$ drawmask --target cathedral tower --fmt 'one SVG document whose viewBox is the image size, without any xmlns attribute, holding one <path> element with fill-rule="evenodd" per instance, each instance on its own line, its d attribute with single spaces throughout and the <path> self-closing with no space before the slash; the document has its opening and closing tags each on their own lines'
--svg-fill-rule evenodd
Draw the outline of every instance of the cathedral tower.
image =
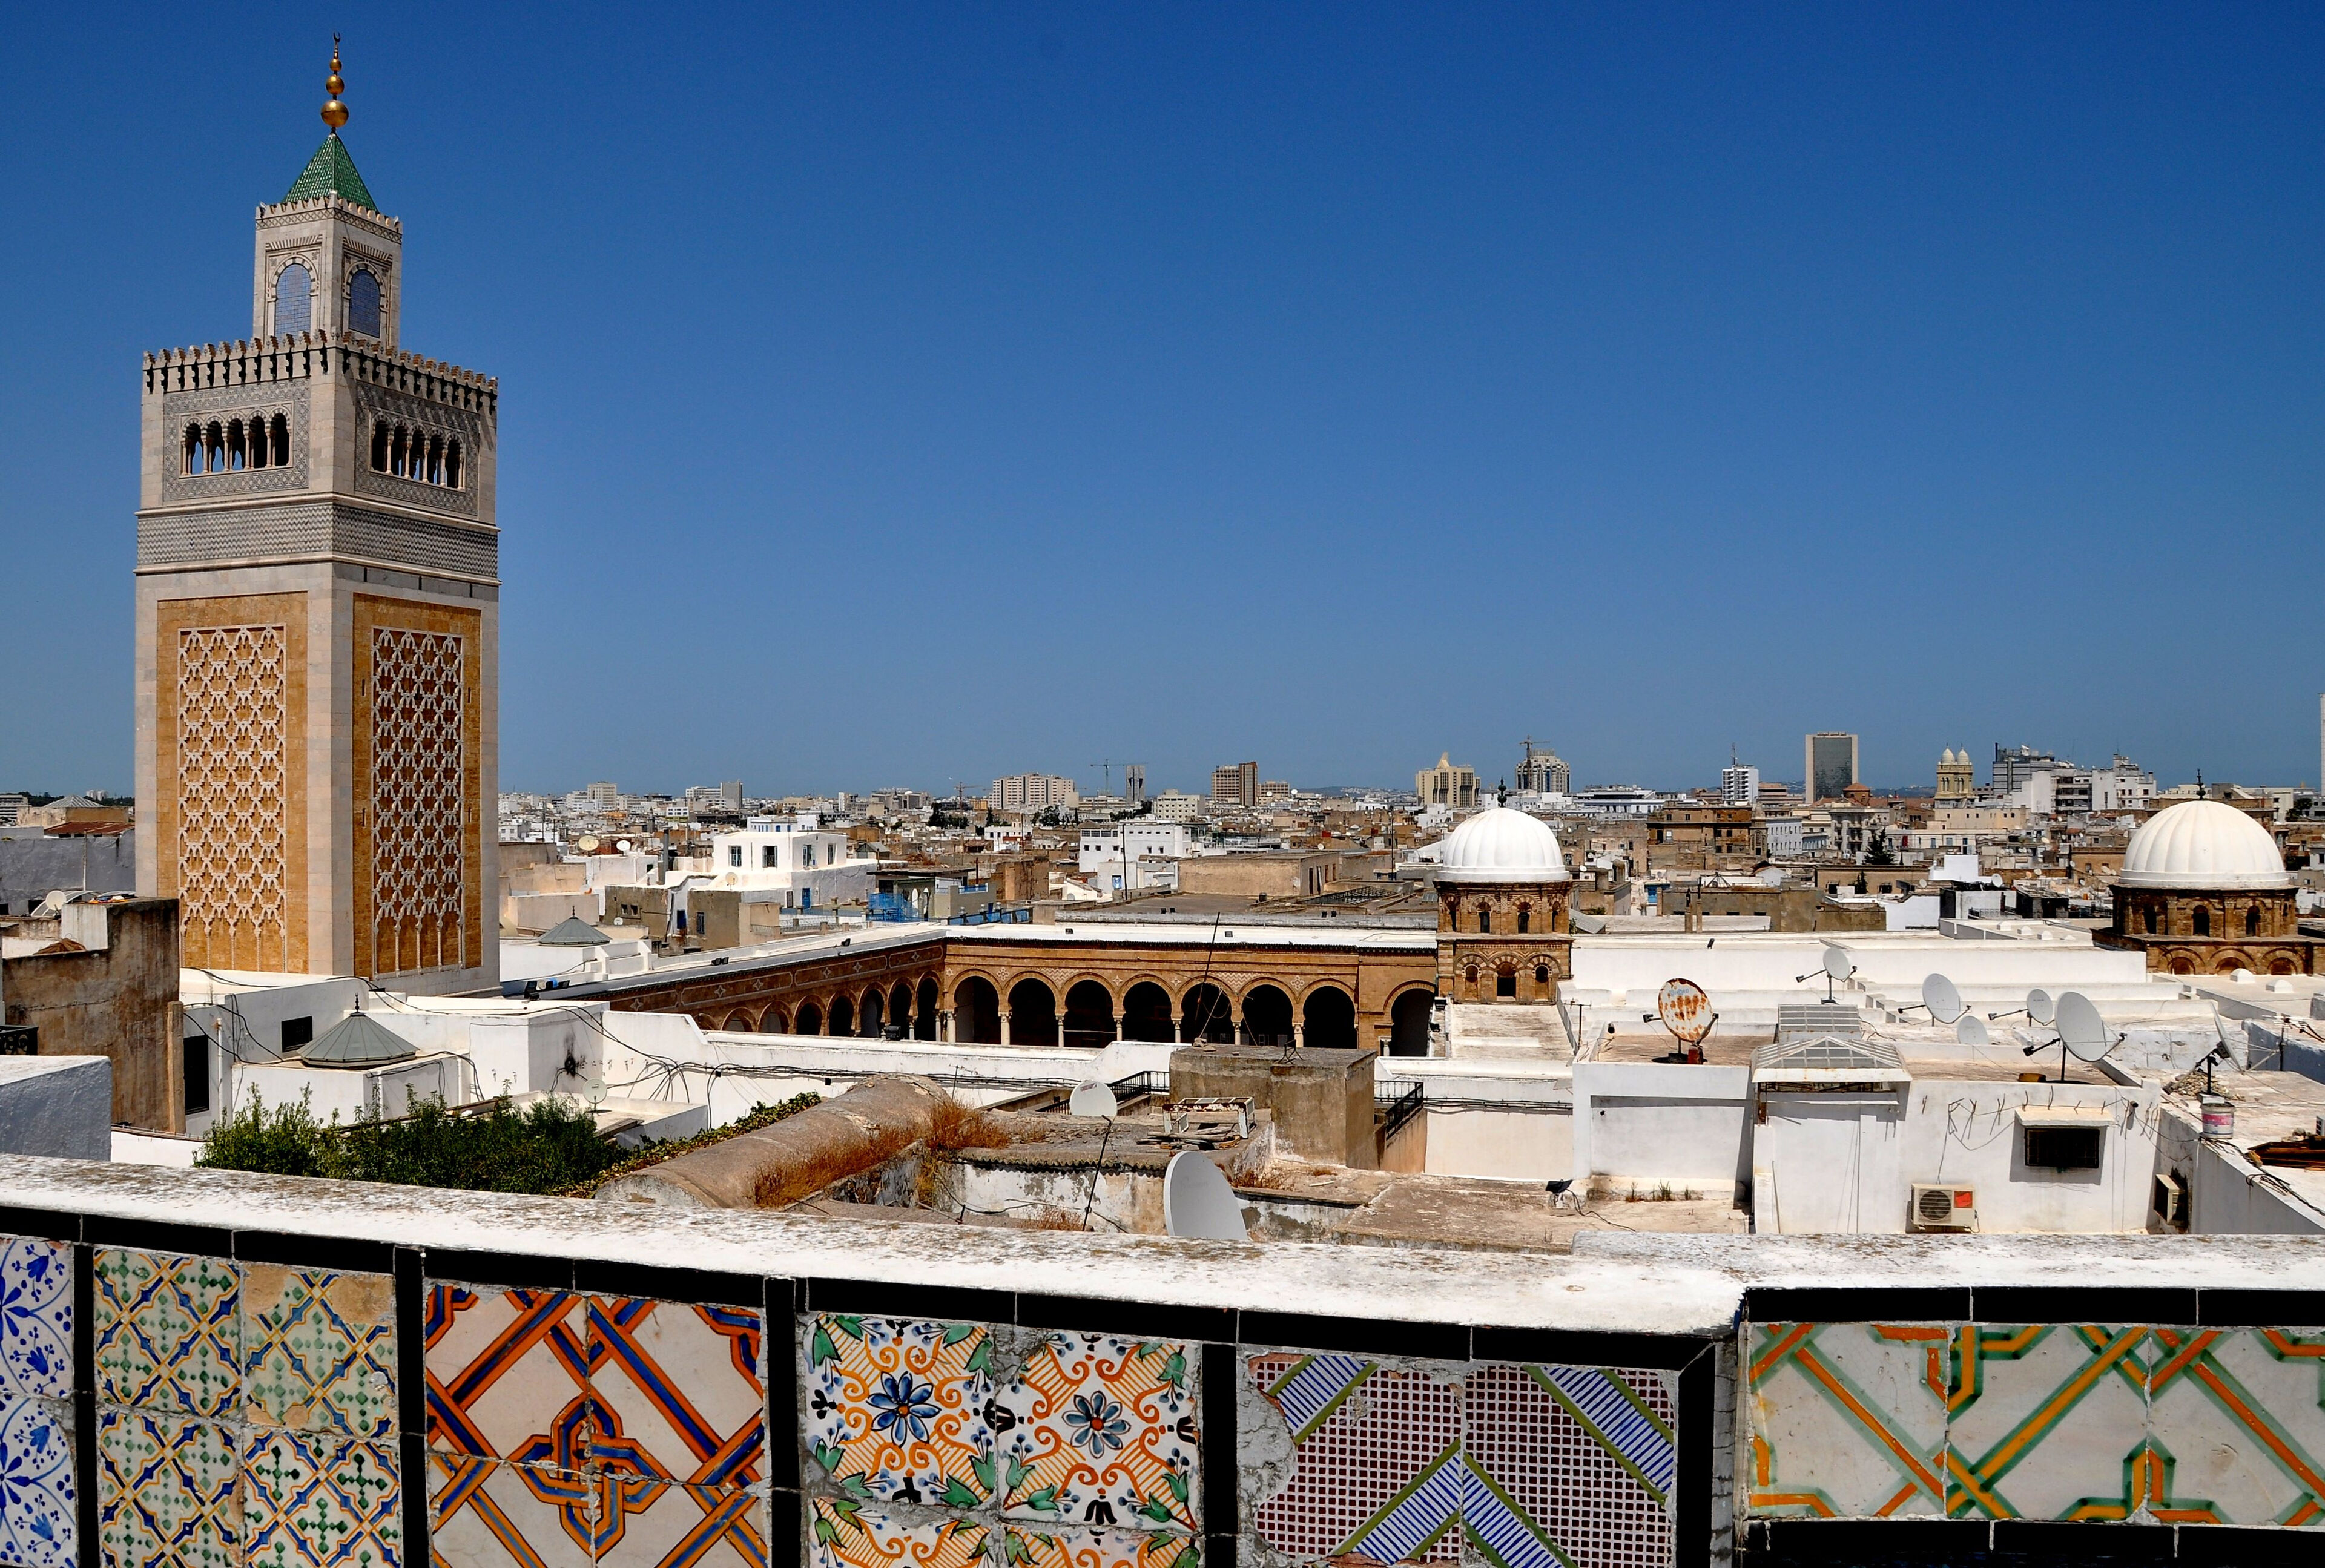
<svg viewBox="0 0 2325 1568">
<path fill-rule="evenodd" d="M 380 211 L 338 133 L 347 118 L 335 48 L 323 143 L 281 201 L 257 209 L 250 339 L 144 357 L 137 577 L 138 878 L 141 892 L 180 899 L 188 967 L 365 975 L 408 990 L 441 993 L 492 985 L 497 978 L 496 878 L 497 545 L 495 509 L 496 381 L 401 348 L 402 224 Z"/>
</svg>

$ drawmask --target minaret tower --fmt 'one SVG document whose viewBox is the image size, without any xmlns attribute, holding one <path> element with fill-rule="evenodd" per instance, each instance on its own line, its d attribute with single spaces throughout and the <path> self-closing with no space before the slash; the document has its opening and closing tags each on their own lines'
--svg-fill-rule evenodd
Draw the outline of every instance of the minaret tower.
<svg viewBox="0 0 2325 1568">
<path fill-rule="evenodd" d="M 497 382 L 401 349 L 402 224 L 380 211 L 338 135 L 347 117 L 335 38 L 322 144 L 281 201 L 257 209 L 250 339 L 148 355 L 144 359 L 137 577 L 138 878 L 141 892 L 181 900 L 184 965 L 210 969 L 364 975 L 407 990 L 442 993 L 493 985 L 497 977 L 496 877 L 497 546 L 495 506 Z"/>
</svg>

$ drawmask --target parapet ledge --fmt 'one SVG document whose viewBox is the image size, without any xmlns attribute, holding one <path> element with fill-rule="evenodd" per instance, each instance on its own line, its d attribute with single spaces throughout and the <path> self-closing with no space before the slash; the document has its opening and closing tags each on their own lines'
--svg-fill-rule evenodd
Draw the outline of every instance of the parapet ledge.
<svg viewBox="0 0 2325 1568">
<path fill-rule="evenodd" d="M 316 374 L 316 366 L 306 358 L 310 352 L 335 349 L 359 361 L 375 363 L 487 394 L 496 394 L 498 378 L 403 350 L 384 348 L 374 340 L 344 333 L 311 331 L 146 352 L 143 366 L 147 374 L 175 369 L 201 370 L 218 366 L 245 365 L 254 360 L 289 355 L 259 376 L 236 376 L 236 380 L 294 378 Z"/>
<path fill-rule="evenodd" d="M 1329 1243 L 1237 1243 L 875 1221 L 845 1222 L 758 1211 L 679 1210 L 659 1204 L 536 1197 L 11 1155 L 0 1157 L 0 1204 L 17 1210 L 253 1232 L 353 1239 L 407 1248 L 662 1266 L 679 1258 L 693 1268 L 783 1279 L 840 1279 L 1394 1322 L 1715 1338 L 1732 1332 L 1742 1298 L 1736 1280 L 1714 1269 L 1529 1253 L 1356 1247 Z"/>
<path fill-rule="evenodd" d="M 255 217 L 261 221 L 301 217 L 321 211 L 339 210 L 401 237 L 401 219 L 347 199 L 333 190 L 320 196 L 298 201 L 258 205 Z"/>
</svg>

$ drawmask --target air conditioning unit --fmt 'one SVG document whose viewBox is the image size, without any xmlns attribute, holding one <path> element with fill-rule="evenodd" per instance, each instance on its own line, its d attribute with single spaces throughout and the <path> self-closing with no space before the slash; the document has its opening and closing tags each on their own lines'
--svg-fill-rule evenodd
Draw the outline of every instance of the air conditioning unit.
<svg viewBox="0 0 2325 1568">
<path fill-rule="evenodd" d="M 2188 1227 L 2183 1184 L 2175 1173 L 2158 1173 L 2154 1179 L 2152 1204 L 2154 1214 L 2162 1224 L 2170 1229 L 2184 1230 Z"/>
<path fill-rule="evenodd" d="M 1926 1183 L 1912 1184 L 1909 1229 L 1919 1232 L 1968 1232 L 1976 1229 L 1975 1192 L 1968 1187 Z"/>
</svg>

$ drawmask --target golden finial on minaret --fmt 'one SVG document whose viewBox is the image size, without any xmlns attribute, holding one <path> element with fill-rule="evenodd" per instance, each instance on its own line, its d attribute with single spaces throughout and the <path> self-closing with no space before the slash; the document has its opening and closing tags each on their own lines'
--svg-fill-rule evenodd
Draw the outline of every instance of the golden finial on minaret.
<svg viewBox="0 0 2325 1568">
<path fill-rule="evenodd" d="M 345 86 L 340 75 L 339 36 L 335 34 L 330 72 L 325 85 L 330 97 L 321 108 L 320 115 L 334 134 L 347 122 L 348 109 L 339 97 Z"/>
</svg>

